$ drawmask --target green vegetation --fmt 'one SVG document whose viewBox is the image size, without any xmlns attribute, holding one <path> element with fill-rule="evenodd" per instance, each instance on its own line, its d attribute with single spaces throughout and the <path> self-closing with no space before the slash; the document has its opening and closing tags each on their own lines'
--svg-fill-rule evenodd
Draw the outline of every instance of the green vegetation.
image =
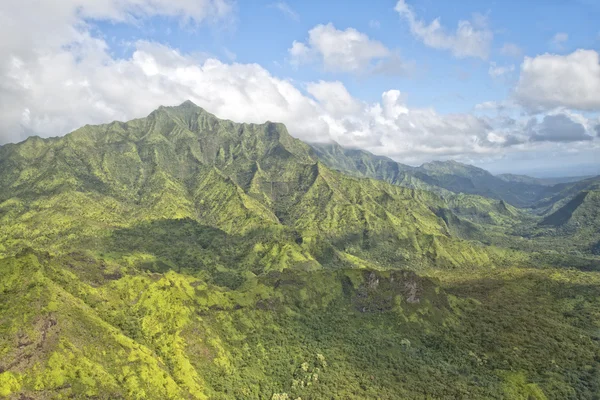
<svg viewBox="0 0 600 400">
<path fill-rule="evenodd" d="M 31 138 L 19 144 L 0 146 L 0 395 L 12 399 L 86 398 L 109 399 L 406 399 L 470 398 L 493 399 L 597 399 L 600 392 L 600 276 L 597 272 L 600 244 L 599 192 L 579 182 L 550 186 L 556 201 L 534 211 L 517 208 L 480 185 L 475 192 L 454 193 L 449 175 L 472 174 L 470 167 L 451 164 L 423 166 L 419 171 L 364 152 L 331 148 L 326 155 L 291 137 L 282 124 L 241 124 L 220 120 L 189 102 L 177 107 L 162 107 L 143 119 L 82 128 L 60 139 Z M 324 165 L 342 164 L 347 176 Z"/>
<path fill-rule="evenodd" d="M 312 146 L 321 161 L 332 168 L 354 176 L 366 177 L 383 180 L 392 184 L 435 192 L 444 197 L 448 197 L 455 193 L 477 195 L 503 201 L 514 206 L 524 208 L 541 208 L 582 190 L 589 185 L 598 184 L 598 178 L 590 177 L 543 179 L 533 178 L 527 176 L 507 174 L 495 176 L 483 169 L 453 161 L 436 161 L 424 164 L 419 167 L 413 167 L 398 163 L 388 158 L 374 155 L 366 151 L 343 148 L 335 143 L 333 144 L 313 144 Z"/>
</svg>

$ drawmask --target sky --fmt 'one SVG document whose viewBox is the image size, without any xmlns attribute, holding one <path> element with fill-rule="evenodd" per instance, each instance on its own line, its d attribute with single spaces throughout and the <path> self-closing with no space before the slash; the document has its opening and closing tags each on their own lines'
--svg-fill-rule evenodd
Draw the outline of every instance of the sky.
<svg viewBox="0 0 600 400">
<path fill-rule="evenodd" d="M 292 135 L 308 142 L 337 142 L 345 147 L 361 148 L 413 166 L 434 160 L 455 160 L 480 166 L 494 173 L 522 173 L 540 177 L 600 174 L 600 24 L 600 2 L 594 0 L 466 1 L 416 0 L 374 1 L 144 0 L 24 0 L 0 2 L 0 144 L 22 141 L 33 134 L 44 137 L 64 135 L 81 126 L 143 117 L 161 105 L 177 105 L 188 99 L 217 116 L 240 122 L 283 121 Z"/>
</svg>

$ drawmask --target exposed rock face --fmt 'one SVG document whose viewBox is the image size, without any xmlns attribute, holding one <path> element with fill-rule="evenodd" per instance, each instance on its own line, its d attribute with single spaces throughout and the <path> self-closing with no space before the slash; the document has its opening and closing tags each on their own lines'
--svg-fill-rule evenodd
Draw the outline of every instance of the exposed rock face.
<svg viewBox="0 0 600 400">
<path fill-rule="evenodd" d="M 422 278 L 410 271 L 393 271 L 385 274 L 374 271 L 364 272 L 364 279 L 363 283 L 353 290 L 352 296 L 356 307 L 360 312 L 382 312 L 391 310 L 396 303 L 396 297 L 400 296 L 401 301 L 411 304 L 417 304 L 421 302 L 421 298 L 423 294 L 432 283 L 427 280 Z"/>
<path fill-rule="evenodd" d="M 410 303 L 419 303 L 420 301 L 419 297 L 417 297 L 417 289 L 418 291 L 417 282 L 415 281 L 408 281 L 404 283 L 404 287 L 408 290 L 408 297 L 407 295 L 406 301 Z"/>
</svg>

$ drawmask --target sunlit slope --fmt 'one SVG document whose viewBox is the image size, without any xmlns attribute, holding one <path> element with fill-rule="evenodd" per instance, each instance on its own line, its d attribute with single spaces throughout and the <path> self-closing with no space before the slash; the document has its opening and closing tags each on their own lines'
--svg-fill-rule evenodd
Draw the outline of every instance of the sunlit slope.
<svg viewBox="0 0 600 400">
<path fill-rule="evenodd" d="M 489 265 L 506 255 L 498 250 L 482 249 L 455 237 L 438 211 L 446 206 L 439 198 L 426 192 L 407 189 L 372 180 L 351 178 L 329 169 L 318 161 L 310 147 L 289 135 L 282 124 L 239 124 L 219 119 L 189 102 L 176 107 L 161 107 L 146 118 L 97 126 L 86 126 L 60 139 L 30 138 L 25 142 L 0 148 L 0 191 L 1 250 L 5 255 L 13 254 L 24 246 L 59 252 L 82 248 L 104 252 L 116 230 L 130 229 L 143 235 L 139 227 L 152 221 L 189 219 L 201 225 L 219 230 L 227 235 L 246 238 L 247 259 L 268 259 L 272 268 L 279 269 L 298 264 L 310 268 L 339 265 L 394 267 L 399 266 L 417 268 L 430 265 L 445 267 Z"/>
<path fill-rule="evenodd" d="M 219 399 L 300 398 L 314 399 L 335 397 L 365 399 L 472 397 L 479 398 L 592 399 L 598 388 L 598 334 L 592 318 L 600 311 L 598 278 L 574 272 L 511 270 L 494 273 L 484 271 L 461 276 L 445 270 L 437 281 L 406 271 L 333 270 L 303 271 L 289 269 L 248 279 L 235 289 L 209 283 L 203 278 L 170 271 L 166 273 L 141 273 L 129 267 L 76 254 L 53 257 L 24 251 L 16 257 L 0 260 L 3 277 L 0 287 L 0 394 L 9 398 L 66 398 Z"/>
</svg>

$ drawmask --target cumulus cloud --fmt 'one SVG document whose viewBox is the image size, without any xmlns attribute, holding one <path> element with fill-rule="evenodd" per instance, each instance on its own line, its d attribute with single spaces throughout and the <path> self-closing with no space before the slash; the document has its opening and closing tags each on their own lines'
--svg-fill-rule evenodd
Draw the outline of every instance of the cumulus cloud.
<svg viewBox="0 0 600 400">
<path fill-rule="evenodd" d="M 413 109 L 407 106 L 404 98 L 398 90 L 385 91 L 379 102 L 367 103 L 354 98 L 341 82 L 320 81 L 307 84 L 305 94 L 288 80 L 276 78 L 258 64 L 229 64 L 213 59 L 199 62 L 196 58 L 159 44 L 140 41 L 135 43 L 131 57 L 124 59 L 112 59 L 105 42 L 87 35 L 76 45 L 46 54 L 30 62 L 14 62 L 9 81 L 13 90 L 0 92 L 1 102 L 12 107 L 2 107 L 1 132 L 7 132 L 2 141 L 16 141 L 33 132 L 45 136 L 60 135 L 87 123 L 101 123 L 113 120 L 125 120 L 145 115 L 160 105 L 177 104 L 188 98 L 222 118 L 248 122 L 280 121 L 285 123 L 293 135 L 310 142 L 335 140 L 346 146 L 361 147 L 416 163 L 453 154 L 487 154 L 493 145 L 488 139 L 489 127 L 479 118 L 466 114 L 441 115 L 431 108 Z"/>
<path fill-rule="evenodd" d="M 325 81 L 320 81 L 307 84 L 307 92 L 313 96 L 320 104 L 329 115 L 337 117 L 361 112 L 362 107 L 359 101 L 352 97 L 344 85 L 338 81 L 331 82 Z"/>
<path fill-rule="evenodd" d="M 532 119 L 528 127 L 532 140 L 537 141 L 566 142 L 585 141 L 592 140 L 592 137 L 586 134 L 586 129 L 581 123 L 574 121 L 568 116 L 564 114 L 558 114 L 554 115 L 546 115 L 539 124 L 536 119 Z"/>
<path fill-rule="evenodd" d="M 396 53 L 377 40 L 370 39 L 367 35 L 352 28 L 341 30 L 336 29 L 333 23 L 325 25 L 318 25 L 311 29 L 306 43 L 294 41 L 291 47 L 288 51 L 292 64 L 299 65 L 314 62 L 321 62 L 326 71 L 359 73 L 366 72 L 382 72 L 394 74 L 402 74 L 406 72 L 407 66 Z"/>
<path fill-rule="evenodd" d="M 258 64 L 225 63 L 213 58 L 200 58 L 157 43 L 139 41 L 132 43 L 132 54 L 124 58 L 115 58 L 104 39 L 93 36 L 81 15 L 93 13 L 82 6 L 64 13 L 63 24 L 45 35 L 33 33 L 20 39 L 31 42 L 29 49 L 3 48 L 0 52 L 0 142 L 18 141 L 31 134 L 46 136 L 62 135 L 86 123 L 102 123 L 144 116 L 160 105 L 174 105 L 188 99 L 220 117 L 242 122 L 280 121 L 286 124 L 291 134 L 308 142 L 324 142 L 334 140 L 345 146 L 359 147 L 409 163 L 416 164 L 433 159 L 453 157 L 465 160 L 481 157 L 495 157 L 510 149 L 526 145 L 547 146 L 563 137 L 552 131 L 542 122 L 533 130 L 527 130 L 521 121 L 464 114 L 441 114 L 430 108 L 414 108 L 409 106 L 406 96 L 397 90 L 384 91 L 378 101 L 367 102 L 354 98 L 341 81 L 320 81 L 297 86 L 290 80 L 278 78 Z M 584 126 L 588 135 L 598 123 L 564 112 L 572 122 Z M 28 28 L 26 24 L 15 24 L 11 33 L 0 22 L 0 28 L 14 36 Z M 142 18 L 124 8 L 120 10 L 120 18 Z M 196 15 L 200 22 L 218 15 L 205 13 Z M 551 139 L 532 141 L 533 132 Z M 571 126 L 570 137 L 577 137 L 577 129 Z M 23 21 L 31 21 L 32 15 L 22 15 Z M 314 45 L 308 41 L 309 52 Z"/>
<path fill-rule="evenodd" d="M 184 24 L 197 24 L 205 22 L 228 21 L 233 8 L 229 0 L 125 0 L 121 1 L 105 0 L 66 0 L 58 2 L 25 0 L 17 2 L 0 2 L 0 118 L 2 126 L 0 130 L 0 142 L 20 139 L 30 133 L 64 132 L 87 117 L 92 122 L 102 120 L 110 113 L 106 104 L 94 91 L 94 87 L 103 84 L 92 80 L 109 66 L 115 67 L 119 62 L 110 57 L 107 43 L 102 39 L 92 37 L 88 23 L 90 19 L 135 23 L 142 19 L 157 15 L 176 18 Z M 80 112 L 81 116 L 73 115 Z"/>
<path fill-rule="evenodd" d="M 519 80 L 515 89 L 515 96 L 518 101 L 527 108 L 535 111 L 551 109 L 557 107 L 563 107 L 589 111 L 600 110 L 600 55 L 595 50 L 585 50 L 581 49 L 567 55 L 544 54 L 536 57 L 526 57 L 521 67 Z"/>
<path fill-rule="evenodd" d="M 428 24 L 425 21 L 418 19 L 411 7 L 409 7 L 405 0 L 399 0 L 394 8 L 409 24 L 412 34 L 419 39 L 426 45 L 433 48 L 448 50 L 457 58 L 475 57 L 476 58 L 487 59 L 490 51 L 490 47 L 493 39 L 493 33 L 487 26 L 487 22 L 484 16 L 477 14 L 474 16 L 473 21 L 459 20 L 457 30 L 452 33 L 448 32 L 441 24 L 440 18 L 437 18 Z"/>
</svg>

